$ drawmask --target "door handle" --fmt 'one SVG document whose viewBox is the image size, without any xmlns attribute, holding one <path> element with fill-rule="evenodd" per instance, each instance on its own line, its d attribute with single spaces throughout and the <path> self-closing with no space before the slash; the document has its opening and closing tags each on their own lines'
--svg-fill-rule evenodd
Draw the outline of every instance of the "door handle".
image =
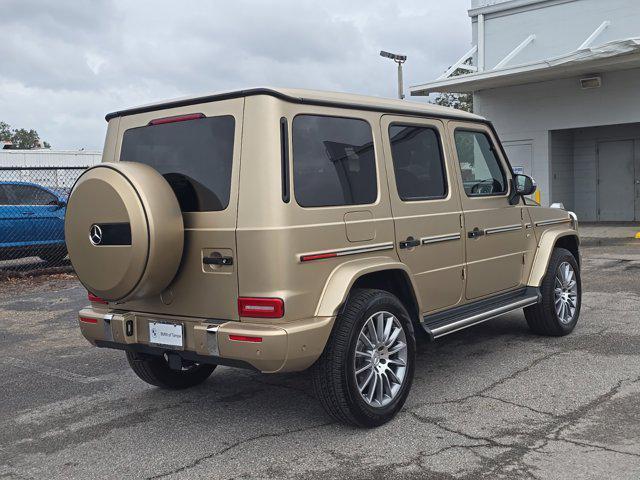
<svg viewBox="0 0 640 480">
<path fill-rule="evenodd" d="M 485 231 L 480 229 L 477 227 L 476 226 L 473 230 L 468 232 L 468 238 L 472 239 L 476 239 L 484 235 L 485 235 Z"/>
<path fill-rule="evenodd" d="M 32 211 L 22 211 L 24 212 L 20 212 L 24 215 L 33 215 L 36 213 Z"/>
<path fill-rule="evenodd" d="M 209 256 L 203 258 L 203 264 L 208 265 L 233 265 L 233 258 L 231 257 L 219 256 L 220 257 Z"/>
<path fill-rule="evenodd" d="M 411 236 L 409 236 L 406 240 L 402 241 L 399 242 L 399 247 L 402 249 L 411 248 L 416 247 L 421 245 L 421 241 Z"/>
</svg>

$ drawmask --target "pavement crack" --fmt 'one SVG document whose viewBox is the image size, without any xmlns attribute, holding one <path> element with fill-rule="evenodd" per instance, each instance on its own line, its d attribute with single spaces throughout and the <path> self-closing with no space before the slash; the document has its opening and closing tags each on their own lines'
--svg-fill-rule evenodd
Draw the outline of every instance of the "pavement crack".
<svg viewBox="0 0 640 480">
<path fill-rule="evenodd" d="M 558 415 L 545 411 L 537 409 L 532 407 L 507 400 L 499 397 L 495 397 L 490 395 L 484 394 L 478 394 L 477 396 L 484 398 L 498 401 L 507 404 L 520 408 L 526 409 L 538 414 L 549 416 L 554 418 L 558 418 Z"/>
<path fill-rule="evenodd" d="M 583 442 L 570 439 L 562 438 L 557 440 L 579 446 L 593 448 L 599 450 L 630 456 L 640 458 L 640 454 L 625 451 L 587 442 Z"/>
<path fill-rule="evenodd" d="M 504 448 L 509 448 L 510 445 L 501 443 L 490 437 L 478 436 L 472 435 L 462 431 L 454 429 L 443 424 L 434 418 L 422 416 L 412 411 L 407 412 L 420 422 L 430 424 L 448 432 L 464 437 L 468 440 L 477 442 L 479 441 L 486 442 L 482 445 L 475 445 L 478 446 L 492 446 Z"/>
<path fill-rule="evenodd" d="M 235 442 L 219 450 L 195 459 L 187 464 L 164 473 L 159 474 L 147 477 L 147 480 L 154 480 L 178 474 L 196 467 L 207 460 L 226 453 L 234 449 L 247 443 L 266 438 L 277 438 L 288 435 L 313 430 L 334 424 L 336 422 L 328 422 L 326 423 L 278 432 L 261 434 L 253 437 L 246 438 L 237 442 Z"/>
</svg>

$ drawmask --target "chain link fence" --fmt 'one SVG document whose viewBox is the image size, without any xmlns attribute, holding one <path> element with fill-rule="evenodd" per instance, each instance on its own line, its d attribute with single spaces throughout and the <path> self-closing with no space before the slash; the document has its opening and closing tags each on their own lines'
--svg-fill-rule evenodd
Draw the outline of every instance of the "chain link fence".
<svg viewBox="0 0 640 480">
<path fill-rule="evenodd" d="M 0 277 L 32 274 L 43 271 L 71 270 L 67 254 L 64 236 L 64 220 L 68 195 L 76 180 L 86 167 L 0 167 Z"/>
</svg>

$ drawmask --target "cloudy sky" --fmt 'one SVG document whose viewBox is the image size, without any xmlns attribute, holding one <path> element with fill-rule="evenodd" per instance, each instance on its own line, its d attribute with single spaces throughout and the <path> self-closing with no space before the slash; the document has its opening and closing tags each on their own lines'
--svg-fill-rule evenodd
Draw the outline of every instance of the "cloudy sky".
<svg viewBox="0 0 640 480">
<path fill-rule="evenodd" d="M 396 93 L 395 64 L 377 55 L 381 49 L 408 54 L 405 68 L 405 87 L 435 78 L 469 48 L 471 35 L 469 18 L 466 13 L 470 0 L 326 0 L 313 2 L 308 0 L 163 1 L 96 0 L 92 1 L 60 0 L 53 1 L 3 0 L 0 20 L 0 119 L 16 127 L 33 128 L 56 149 L 81 148 L 101 150 L 106 126 L 104 115 L 109 111 L 168 98 L 262 85 L 323 89 L 393 97 Z"/>
</svg>

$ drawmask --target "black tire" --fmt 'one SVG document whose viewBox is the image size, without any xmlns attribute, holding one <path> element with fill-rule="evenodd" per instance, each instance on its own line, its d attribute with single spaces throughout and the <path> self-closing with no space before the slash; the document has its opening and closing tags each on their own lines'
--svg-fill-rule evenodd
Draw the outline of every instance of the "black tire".
<svg viewBox="0 0 640 480">
<path fill-rule="evenodd" d="M 579 318 L 581 303 L 581 280 L 579 267 L 575 258 L 571 252 L 563 248 L 555 248 L 550 259 L 547 271 L 541 285 L 540 290 L 542 297 L 541 303 L 528 307 L 524 309 L 525 317 L 530 328 L 534 333 L 547 336 L 563 336 L 569 334 L 574 328 Z M 554 292 L 556 277 L 559 267 L 565 262 L 569 264 L 573 269 L 577 286 L 577 300 L 574 314 L 572 320 L 566 323 L 561 321 L 556 310 Z"/>
<path fill-rule="evenodd" d="M 126 352 L 127 359 L 131 368 L 140 379 L 150 384 L 164 389 L 177 390 L 184 389 L 198 385 L 205 381 L 215 369 L 215 365 L 204 364 L 194 365 L 187 369 L 180 371 L 170 369 L 163 357 L 157 356 L 146 355 L 133 352 Z"/>
<path fill-rule="evenodd" d="M 352 292 L 342 312 L 338 317 L 322 354 L 311 369 L 312 378 L 315 392 L 321 404 L 330 416 L 343 423 L 360 427 L 370 428 L 379 426 L 391 420 L 403 406 L 411 387 L 415 366 L 415 337 L 412 322 L 403 304 L 393 295 L 383 290 L 365 289 L 357 289 Z M 391 402 L 383 406 L 372 406 L 365 401 L 358 388 L 355 370 L 356 366 L 355 353 L 362 328 L 370 317 L 379 312 L 387 312 L 395 316 L 406 338 L 406 365 L 403 379 L 393 395 L 387 395 Z M 389 369 L 394 368 L 389 360 L 380 361 L 384 366 L 389 361 Z M 375 375 L 373 366 L 370 371 Z"/>
<path fill-rule="evenodd" d="M 53 251 L 42 252 L 37 255 L 50 266 L 57 266 L 62 264 L 67 255 L 67 249 L 61 249 Z"/>
</svg>

